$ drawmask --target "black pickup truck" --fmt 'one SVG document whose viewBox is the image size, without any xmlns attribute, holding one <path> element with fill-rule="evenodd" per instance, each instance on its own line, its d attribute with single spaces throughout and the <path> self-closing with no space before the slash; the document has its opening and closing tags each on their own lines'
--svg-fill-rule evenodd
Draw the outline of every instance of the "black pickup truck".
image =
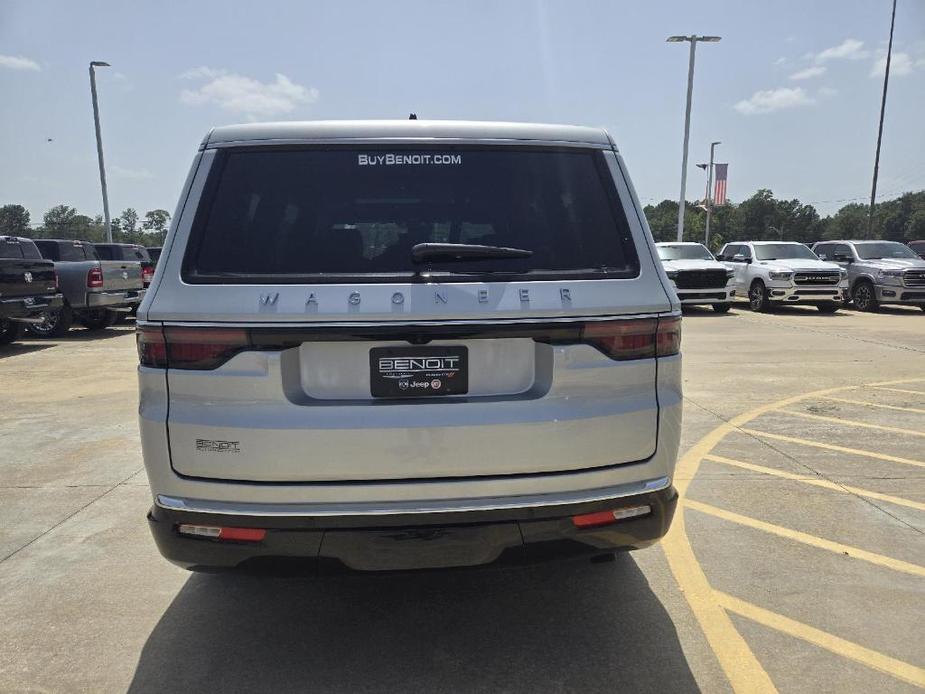
<svg viewBox="0 0 925 694">
<path fill-rule="evenodd" d="M 38 249 L 30 239 L 0 235 L 0 345 L 12 342 L 20 336 L 23 325 L 40 322 L 42 314 L 48 311 L 56 311 L 61 308 L 63 299 L 58 290 L 56 273 L 53 263 L 43 259 Z"/>
</svg>

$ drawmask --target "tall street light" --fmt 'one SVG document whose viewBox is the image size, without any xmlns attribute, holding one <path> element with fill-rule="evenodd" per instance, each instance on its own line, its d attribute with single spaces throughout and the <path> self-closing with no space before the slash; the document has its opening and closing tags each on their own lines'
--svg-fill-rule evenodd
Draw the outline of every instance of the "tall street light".
<svg viewBox="0 0 925 694">
<path fill-rule="evenodd" d="M 111 221 L 109 208 L 107 186 L 105 172 L 103 149 L 102 145 L 98 103 L 95 74 L 95 67 L 109 67 L 109 63 L 101 61 L 92 61 L 89 65 L 89 71 L 96 138 L 99 169 L 102 192 L 106 239 L 107 243 L 112 243 Z"/>
<path fill-rule="evenodd" d="M 690 42 L 690 50 L 685 120 L 681 178 L 681 187 L 679 203 L 677 241 L 683 241 L 683 235 L 685 208 L 686 180 L 688 160 L 688 151 L 694 68 L 696 44 L 700 42 L 718 42 L 722 38 L 718 36 L 700 36 L 696 35 L 684 36 L 669 36 L 666 42 Z"/>
<path fill-rule="evenodd" d="M 896 0 L 893 0 L 890 31 L 887 55 L 886 54 L 885 70 L 881 104 L 877 143 L 873 175 L 871 199 L 866 237 L 871 238 L 876 197 L 882 137 L 890 67 L 894 28 L 895 24 Z"/>
</svg>

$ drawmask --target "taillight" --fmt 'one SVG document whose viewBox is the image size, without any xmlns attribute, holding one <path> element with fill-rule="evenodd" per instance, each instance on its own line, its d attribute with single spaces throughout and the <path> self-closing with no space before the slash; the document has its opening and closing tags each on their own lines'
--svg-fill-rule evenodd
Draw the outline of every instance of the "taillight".
<svg viewBox="0 0 925 694">
<path fill-rule="evenodd" d="M 88 271 L 87 278 L 87 288 L 101 288 L 103 285 L 103 276 L 101 268 L 97 267 L 93 267 Z"/>
<path fill-rule="evenodd" d="M 154 268 L 149 266 L 145 266 L 142 270 L 142 276 L 144 282 L 150 282 L 153 277 L 154 273 Z"/>
<path fill-rule="evenodd" d="M 581 335 L 582 341 L 593 346 L 611 358 L 617 360 L 629 360 L 651 358 L 658 356 L 668 356 L 679 353 L 681 317 L 673 316 L 660 318 L 589 322 L 584 325 Z"/>
<path fill-rule="evenodd" d="M 135 333 L 140 365 L 158 368 L 209 370 L 216 368 L 239 352 L 250 346 L 250 340 L 247 330 L 239 328 L 211 328 L 169 327 L 163 328 L 140 326 Z"/>
</svg>

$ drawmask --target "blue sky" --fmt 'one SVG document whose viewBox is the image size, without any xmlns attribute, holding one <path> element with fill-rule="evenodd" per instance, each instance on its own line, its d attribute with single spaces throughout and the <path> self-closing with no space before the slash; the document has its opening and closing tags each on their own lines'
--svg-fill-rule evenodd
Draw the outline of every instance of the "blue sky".
<svg viewBox="0 0 925 694">
<path fill-rule="evenodd" d="M 688 199 L 703 195 L 704 175 L 693 165 L 707 157 L 710 140 L 722 140 L 717 160 L 730 162 L 729 197 L 738 201 L 760 187 L 816 204 L 823 213 L 869 194 L 882 80 L 877 75 L 889 28 L 889 1 L 657 2 L 268 2 L 68 2 L 3 0 L 0 9 L 0 203 L 24 203 L 36 223 L 50 206 L 64 202 L 90 215 L 101 212 L 87 71 L 89 60 L 107 60 L 113 66 L 98 73 L 105 149 L 113 214 L 125 208 L 173 210 L 195 148 L 211 126 L 243 121 L 356 118 L 405 118 L 411 110 L 423 118 L 564 122 L 607 127 L 617 140 L 644 203 L 678 196 L 687 54 L 686 44 L 665 44 L 668 34 L 719 34 L 723 42 L 698 47 L 692 128 Z M 925 1 L 900 0 L 879 186 L 885 198 L 925 185 Z"/>
</svg>

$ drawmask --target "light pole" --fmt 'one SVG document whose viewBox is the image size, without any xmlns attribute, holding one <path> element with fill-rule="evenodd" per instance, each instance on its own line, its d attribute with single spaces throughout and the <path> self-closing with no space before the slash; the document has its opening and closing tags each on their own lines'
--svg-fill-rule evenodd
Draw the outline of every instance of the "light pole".
<svg viewBox="0 0 925 694">
<path fill-rule="evenodd" d="M 877 186 L 881 146 L 888 84 L 891 60 L 891 55 L 895 22 L 896 4 L 896 0 L 893 0 L 889 40 L 885 66 L 885 71 L 882 95 L 877 142 L 873 175 L 871 199 L 867 231 L 867 239 L 871 238 Z"/>
<path fill-rule="evenodd" d="M 95 75 L 95 67 L 109 67 L 109 63 L 101 61 L 92 61 L 89 65 L 89 71 L 94 119 L 100 177 L 102 192 L 106 239 L 107 243 L 112 243 L 111 221 L 109 207 L 101 133 Z"/>
<path fill-rule="evenodd" d="M 709 249 L 710 228 L 713 203 L 713 183 L 714 161 L 714 153 L 716 145 L 722 144 L 720 141 L 713 141 L 710 147 L 710 156 L 708 174 L 706 206 L 705 237 L 704 245 Z"/>
<path fill-rule="evenodd" d="M 677 241 L 683 241 L 683 235 L 685 208 L 686 180 L 688 160 L 688 150 L 693 83 L 696 43 L 701 42 L 718 42 L 722 38 L 717 36 L 682 36 L 678 35 L 667 37 L 666 42 L 690 42 L 690 51 L 684 133 L 681 180 L 681 187 L 679 203 Z"/>
</svg>

